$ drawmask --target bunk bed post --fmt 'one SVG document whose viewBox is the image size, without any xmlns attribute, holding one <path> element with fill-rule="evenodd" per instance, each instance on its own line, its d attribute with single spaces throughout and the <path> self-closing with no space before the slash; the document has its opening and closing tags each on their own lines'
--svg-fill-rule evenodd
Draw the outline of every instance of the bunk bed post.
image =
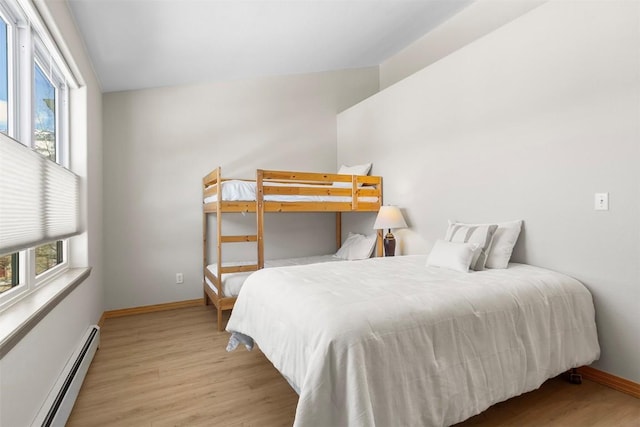
<svg viewBox="0 0 640 427">
<path fill-rule="evenodd" d="M 202 273 L 203 293 L 204 301 L 205 305 L 208 305 L 208 299 L 206 291 L 206 276 L 205 272 L 207 265 L 207 215 L 205 212 L 205 206 L 203 202 L 202 208 L 203 224 L 202 223 L 203 237 L 203 250 L 202 254 L 203 268 Z M 207 185 L 205 176 L 202 183 L 203 201 L 206 196 L 205 193 Z"/>
<path fill-rule="evenodd" d="M 358 211 L 358 201 L 359 201 L 357 176 L 356 175 L 352 175 L 352 208 L 350 208 L 354 211 Z"/>
<path fill-rule="evenodd" d="M 257 192 L 256 197 L 257 237 L 257 250 L 258 264 L 257 268 L 260 269 L 264 268 L 264 199 L 264 191 L 263 187 L 264 171 L 260 169 L 257 170 L 256 180 Z"/>
<path fill-rule="evenodd" d="M 205 273 L 207 266 L 207 236 L 208 232 L 207 225 L 207 215 L 204 211 L 204 204 L 203 207 L 203 223 L 202 227 L 203 231 L 203 259 L 202 257 L 203 265 L 202 276 L 204 304 L 208 306 L 209 300 L 207 294 L 205 290 L 206 284 L 206 273 Z M 203 192 L 204 190 L 204 182 L 203 184 Z"/>
<path fill-rule="evenodd" d="M 378 257 L 382 257 L 383 255 L 383 231 L 381 230 L 377 230 L 377 235 L 376 252 L 376 256 Z"/>
<path fill-rule="evenodd" d="M 382 257 L 383 255 L 383 230 L 377 230 L 377 240 L 376 247 L 377 257 Z M 377 188 L 379 194 L 378 196 L 379 204 L 378 209 L 379 211 L 379 207 L 383 205 L 381 188 L 382 186 L 382 178 L 380 178 L 380 182 L 378 183 Z"/>
<path fill-rule="evenodd" d="M 220 165 L 216 170 L 217 195 L 216 206 L 217 249 L 217 259 L 216 263 L 217 267 L 216 283 L 214 283 L 217 289 L 217 295 L 218 303 L 216 304 L 217 314 L 218 331 L 223 331 L 222 322 L 222 316 L 221 299 L 223 298 L 222 279 L 222 217 L 221 219 L 222 211 L 222 192 L 221 169 Z"/>
<path fill-rule="evenodd" d="M 341 216 L 341 212 L 336 212 L 336 250 L 340 249 L 342 242 L 341 235 L 342 225 Z"/>
</svg>

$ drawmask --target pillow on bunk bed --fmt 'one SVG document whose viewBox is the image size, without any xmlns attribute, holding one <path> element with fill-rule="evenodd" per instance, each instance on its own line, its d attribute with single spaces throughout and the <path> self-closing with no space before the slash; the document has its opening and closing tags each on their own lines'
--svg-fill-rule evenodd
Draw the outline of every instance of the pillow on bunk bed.
<svg viewBox="0 0 640 427">
<path fill-rule="evenodd" d="M 337 257 L 346 260 L 358 260 L 370 258 L 371 255 L 375 247 L 377 236 L 375 233 L 367 236 L 350 232 L 347 238 L 335 255 Z"/>
<path fill-rule="evenodd" d="M 368 175 L 372 167 L 372 163 L 365 163 L 367 164 L 349 166 L 343 165 L 340 168 L 337 173 L 345 175 L 357 175 L 364 176 Z M 339 187 L 351 187 L 352 184 L 349 182 L 334 182 L 332 186 Z M 363 186 L 360 183 L 359 186 Z"/>
</svg>

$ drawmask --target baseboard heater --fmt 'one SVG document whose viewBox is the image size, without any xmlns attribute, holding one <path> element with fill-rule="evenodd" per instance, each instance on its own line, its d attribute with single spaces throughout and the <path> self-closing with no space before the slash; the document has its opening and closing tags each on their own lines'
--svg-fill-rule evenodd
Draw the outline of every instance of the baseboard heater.
<svg viewBox="0 0 640 427">
<path fill-rule="evenodd" d="M 44 427 L 56 426 L 64 427 L 73 407 L 90 364 L 99 345 L 100 337 L 100 329 L 97 325 L 93 325 L 87 331 L 81 344 L 71 357 L 64 369 L 46 401 L 31 427 L 39 426 Z"/>
</svg>

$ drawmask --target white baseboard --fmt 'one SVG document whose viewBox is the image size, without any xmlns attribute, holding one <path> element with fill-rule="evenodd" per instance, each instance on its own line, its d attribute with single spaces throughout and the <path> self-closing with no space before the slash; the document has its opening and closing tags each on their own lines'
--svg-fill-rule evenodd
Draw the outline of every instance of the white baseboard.
<svg viewBox="0 0 640 427">
<path fill-rule="evenodd" d="M 88 369 L 99 345 L 100 337 L 100 328 L 94 324 L 87 330 L 81 343 L 71 356 L 32 424 L 32 427 L 47 427 L 51 426 L 60 427 L 64 427 L 73 407 Z"/>
</svg>

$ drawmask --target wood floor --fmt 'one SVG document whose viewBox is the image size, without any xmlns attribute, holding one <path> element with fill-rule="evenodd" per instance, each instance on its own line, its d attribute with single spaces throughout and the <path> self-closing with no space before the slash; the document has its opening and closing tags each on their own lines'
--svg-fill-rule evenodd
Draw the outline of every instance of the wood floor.
<svg viewBox="0 0 640 427">
<path fill-rule="evenodd" d="M 287 383 L 259 351 L 246 352 L 243 348 L 231 353 L 224 351 L 229 334 L 217 331 L 212 305 L 107 319 L 101 333 L 101 345 L 90 368 L 67 425 L 71 427 L 112 426 L 291 426 L 298 397 Z M 457 426 L 536 426 L 613 426 L 640 427 L 640 400 L 589 381 L 577 387 L 558 379 L 551 379 L 538 390 L 498 404 Z"/>
</svg>

